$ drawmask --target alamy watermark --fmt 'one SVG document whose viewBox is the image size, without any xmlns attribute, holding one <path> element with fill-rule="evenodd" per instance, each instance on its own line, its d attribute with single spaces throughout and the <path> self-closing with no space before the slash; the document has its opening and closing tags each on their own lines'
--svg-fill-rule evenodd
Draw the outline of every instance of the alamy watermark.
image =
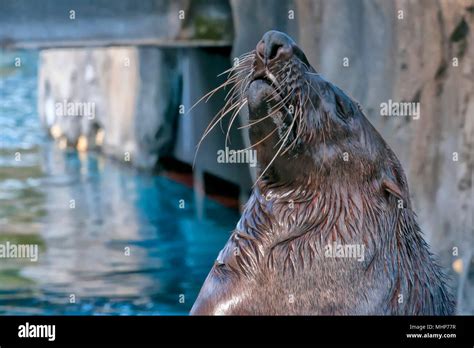
<svg viewBox="0 0 474 348">
<path fill-rule="evenodd" d="M 8 241 L 4 243 L 0 243 L 0 259 L 5 258 L 15 258 L 28 259 L 32 262 L 37 262 L 38 258 L 38 244 L 17 244 L 11 243 Z"/>
<path fill-rule="evenodd" d="M 55 341 L 56 334 L 56 328 L 54 324 L 46 324 L 42 325 L 36 324 L 31 324 L 27 321 L 24 325 L 19 325 L 18 330 L 18 338 L 45 338 L 49 341 Z"/>
<path fill-rule="evenodd" d="M 353 258 L 360 262 L 364 261 L 365 255 L 365 244 L 339 244 L 334 242 L 325 246 L 325 257 L 334 258 Z"/>
<path fill-rule="evenodd" d="M 257 154 L 256 150 L 252 149 L 236 150 L 230 149 L 226 146 L 224 150 L 217 150 L 217 163 L 248 163 L 251 167 L 255 167 L 257 164 Z"/>
<path fill-rule="evenodd" d="M 420 102 L 395 102 L 390 99 L 388 101 L 380 104 L 380 109 L 381 107 L 380 114 L 382 116 L 392 116 L 409 117 L 413 117 L 414 120 L 418 120 L 420 117 Z"/>
<path fill-rule="evenodd" d="M 86 117 L 90 120 L 95 118 L 95 102 L 73 102 L 64 100 L 61 102 L 55 102 L 55 112 L 56 116 L 61 116 L 82 117 Z"/>
</svg>

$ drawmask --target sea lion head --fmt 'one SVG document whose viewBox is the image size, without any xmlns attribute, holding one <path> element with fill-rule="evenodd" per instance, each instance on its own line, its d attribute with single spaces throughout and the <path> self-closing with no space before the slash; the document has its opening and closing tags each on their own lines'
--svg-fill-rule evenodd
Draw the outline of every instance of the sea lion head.
<svg viewBox="0 0 474 348">
<path fill-rule="evenodd" d="M 266 188 L 279 187 L 283 188 L 310 187 L 317 189 L 320 183 L 343 183 L 347 185 L 370 186 L 368 191 L 384 189 L 409 206 L 408 186 L 400 163 L 383 139 L 367 119 L 359 104 L 338 87 L 324 78 L 309 62 L 303 51 L 292 38 L 284 33 L 272 30 L 264 34 L 254 50 L 241 56 L 229 70 L 229 77 L 222 85 L 211 91 L 201 99 L 209 98 L 218 90 L 231 86 L 224 106 L 207 128 L 201 140 L 227 115 L 231 115 L 226 138 L 226 145 L 231 127 L 241 110 L 248 109 L 248 122 L 244 122 L 244 127 L 248 128 L 251 146 L 245 150 L 251 149 L 257 152 L 257 179 L 255 183 L 261 193 Z"/>
<path fill-rule="evenodd" d="M 301 48 L 299 48 L 293 39 L 284 33 L 276 31 L 268 31 L 257 44 L 255 50 L 246 55 L 240 67 L 236 70 L 238 77 L 234 80 L 241 83 L 239 91 L 248 104 L 249 118 L 249 136 L 253 148 L 257 150 L 257 157 L 259 164 L 259 180 L 269 185 L 278 185 L 303 181 L 316 180 L 326 177 L 366 181 L 376 179 L 382 185 L 388 186 L 400 198 L 407 199 L 408 191 L 403 172 L 396 158 L 375 129 L 366 118 L 359 104 L 339 88 L 327 80 L 312 67 Z"/>
</svg>

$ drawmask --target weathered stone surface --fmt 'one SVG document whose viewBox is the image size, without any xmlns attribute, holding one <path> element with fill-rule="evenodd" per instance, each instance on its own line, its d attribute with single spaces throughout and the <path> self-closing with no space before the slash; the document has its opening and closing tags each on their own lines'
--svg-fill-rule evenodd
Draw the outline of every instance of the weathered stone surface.
<svg viewBox="0 0 474 348">
<path fill-rule="evenodd" d="M 165 50 L 154 48 L 115 47 L 115 48 L 81 49 L 57 49 L 41 51 L 40 58 L 38 110 L 43 124 L 62 146 L 76 146 L 81 150 L 99 148 L 105 153 L 123 161 L 129 161 L 139 167 L 149 168 L 155 165 L 159 154 L 168 153 L 173 135 L 173 123 L 178 107 L 180 92 L 180 76 L 177 70 L 176 54 L 175 50 Z M 72 105 L 76 106 L 85 103 L 93 110 L 93 116 L 89 113 L 63 113 L 60 105 Z"/>
<path fill-rule="evenodd" d="M 233 0 L 232 4 L 236 29 L 235 56 L 251 50 L 266 30 L 273 29 L 287 32 L 297 40 L 317 70 L 349 93 L 363 105 L 369 118 L 397 154 L 404 167 L 409 181 L 413 203 L 426 238 L 440 257 L 442 264 L 451 270 L 452 284 L 458 291 L 458 312 L 474 314 L 474 277 L 468 277 L 469 267 L 472 273 L 474 242 L 474 192 L 472 187 L 474 163 L 474 85 L 473 56 L 474 2 L 466 0 L 453 1 L 443 0 L 436 1 L 424 0 L 420 1 L 346 0 L 317 1 L 305 0 L 283 1 L 280 6 L 274 6 L 272 1 Z M 420 118 L 400 117 L 381 117 L 380 104 L 390 99 L 397 102 L 420 102 Z M 294 9 L 296 14 L 294 20 L 288 19 L 288 11 Z M 453 247 L 459 248 L 459 256 L 453 255 Z M 458 153 L 459 161 L 453 161 L 453 153 Z M 453 58 L 457 58 L 459 65 L 453 66 Z M 344 58 L 348 58 L 348 66 L 343 66 Z"/>
</svg>

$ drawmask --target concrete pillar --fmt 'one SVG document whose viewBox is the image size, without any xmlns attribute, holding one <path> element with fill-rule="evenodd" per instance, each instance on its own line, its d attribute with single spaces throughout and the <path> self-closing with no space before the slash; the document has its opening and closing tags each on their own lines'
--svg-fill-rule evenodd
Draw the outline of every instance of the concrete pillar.
<svg viewBox="0 0 474 348">
<path fill-rule="evenodd" d="M 169 151 L 173 133 L 173 121 L 177 114 L 180 95 L 180 77 L 176 60 L 176 50 L 153 47 L 114 47 L 108 48 L 54 49 L 45 50 L 40 53 L 38 109 L 42 124 L 61 147 L 73 146 L 79 150 L 98 149 L 115 158 L 142 168 L 151 168 L 156 164 L 158 156 Z"/>
</svg>

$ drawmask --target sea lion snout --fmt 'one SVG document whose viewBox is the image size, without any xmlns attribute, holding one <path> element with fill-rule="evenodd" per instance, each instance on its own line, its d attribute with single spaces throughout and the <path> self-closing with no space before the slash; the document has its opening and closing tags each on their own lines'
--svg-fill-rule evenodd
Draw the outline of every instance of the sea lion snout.
<svg viewBox="0 0 474 348">
<path fill-rule="evenodd" d="M 276 31 L 272 30 L 265 33 L 262 38 L 259 42 L 256 47 L 257 59 L 260 59 L 264 64 L 266 66 L 275 62 L 280 61 L 284 61 L 290 59 L 293 55 L 293 47 L 295 43 L 289 36 L 281 32 Z"/>
</svg>

